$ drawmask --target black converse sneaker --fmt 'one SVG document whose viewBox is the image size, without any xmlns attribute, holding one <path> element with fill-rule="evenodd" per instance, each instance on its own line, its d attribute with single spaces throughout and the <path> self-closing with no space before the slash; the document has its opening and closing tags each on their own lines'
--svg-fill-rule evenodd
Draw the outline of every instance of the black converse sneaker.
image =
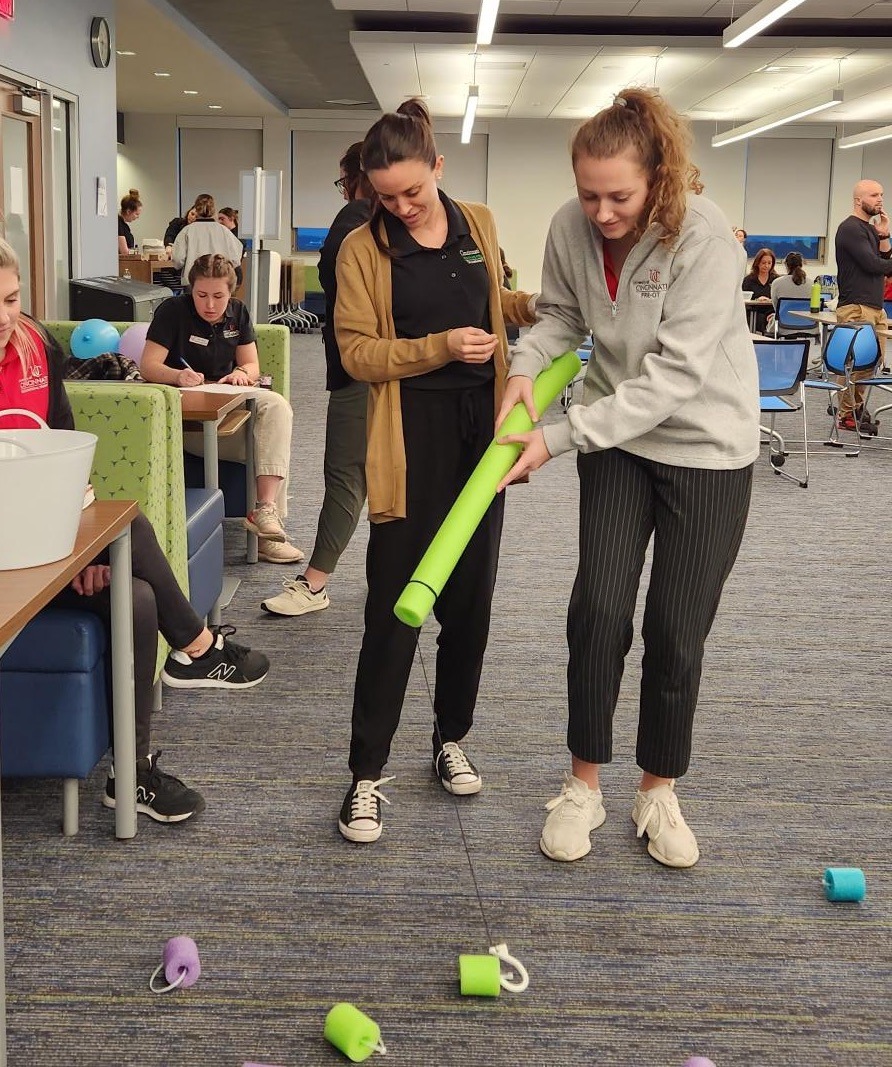
<svg viewBox="0 0 892 1067">
<path fill-rule="evenodd" d="M 478 793 L 482 787 L 482 778 L 475 767 L 456 742 L 446 742 L 440 751 L 434 756 L 433 768 L 445 790 L 453 795 L 469 795 Z"/>
<path fill-rule="evenodd" d="M 393 780 L 393 775 L 376 780 L 364 779 L 354 783 L 347 792 L 339 816 L 338 827 L 341 834 L 348 840 L 359 843 L 369 843 L 375 841 L 381 836 L 382 826 L 380 802 L 390 803 L 384 795 L 380 793 L 378 787 Z"/>
<path fill-rule="evenodd" d="M 210 648 L 204 655 L 194 658 L 181 651 L 171 651 L 160 674 L 163 682 L 169 686 L 177 688 L 247 688 L 255 686 L 265 678 L 269 670 L 269 662 L 266 656 L 228 639 L 237 629 L 232 626 L 211 627 L 214 639 Z"/>
<path fill-rule="evenodd" d="M 205 809 L 205 802 L 202 796 L 175 777 L 161 771 L 157 765 L 161 752 L 137 760 L 137 811 L 159 822 L 168 823 L 182 822 Z M 111 809 L 116 807 L 114 767 L 110 768 L 102 803 Z"/>
</svg>

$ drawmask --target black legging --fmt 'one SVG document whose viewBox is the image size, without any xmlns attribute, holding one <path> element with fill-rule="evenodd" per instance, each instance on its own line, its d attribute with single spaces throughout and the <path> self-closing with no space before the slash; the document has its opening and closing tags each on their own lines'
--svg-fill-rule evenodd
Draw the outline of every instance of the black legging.
<svg viewBox="0 0 892 1067">
<path fill-rule="evenodd" d="M 136 751 L 139 759 L 150 753 L 150 723 L 159 631 L 174 650 L 189 647 L 205 627 L 182 591 L 158 543 L 153 527 L 141 511 L 134 520 L 131 529 L 135 707 Z M 109 588 L 93 596 L 80 595 L 69 586 L 52 601 L 53 607 L 94 612 L 101 617 L 109 634 L 111 612 Z M 109 557 L 107 550 L 94 560 L 93 564 L 108 564 Z"/>
</svg>

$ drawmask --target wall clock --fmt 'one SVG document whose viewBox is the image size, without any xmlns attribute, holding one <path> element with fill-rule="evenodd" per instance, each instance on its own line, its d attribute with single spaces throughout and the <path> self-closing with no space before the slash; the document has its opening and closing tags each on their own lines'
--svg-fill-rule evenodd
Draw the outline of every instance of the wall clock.
<svg viewBox="0 0 892 1067">
<path fill-rule="evenodd" d="M 94 17 L 91 22 L 90 33 L 90 39 L 91 59 L 94 66 L 101 68 L 107 68 L 110 62 L 111 54 L 111 34 L 107 20 L 103 17 Z"/>
</svg>

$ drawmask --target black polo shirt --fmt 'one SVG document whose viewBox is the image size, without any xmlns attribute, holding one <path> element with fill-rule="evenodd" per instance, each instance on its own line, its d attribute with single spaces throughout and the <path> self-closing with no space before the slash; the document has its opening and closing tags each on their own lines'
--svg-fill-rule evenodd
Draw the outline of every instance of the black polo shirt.
<svg viewBox="0 0 892 1067">
<path fill-rule="evenodd" d="M 198 315 L 191 294 L 166 299 L 157 309 L 147 331 L 147 340 L 154 341 L 169 351 L 164 365 L 176 370 L 183 369 L 184 363 L 197 372 L 202 373 L 208 381 L 216 381 L 232 372 L 236 364 L 236 348 L 257 340 L 246 306 L 241 301 L 231 299 L 220 322 L 213 324 L 207 322 Z"/>
<path fill-rule="evenodd" d="M 471 235 L 468 222 L 456 204 L 440 190 L 439 195 L 446 211 L 448 226 L 446 240 L 441 248 L 426 248 L 420 245 L 397 217 L 385 210 L 383 216 L 388 243 L 395 254 L 392 259 L 392 311 L 397 337 L 415 339 L 461 327 L 473 326 L 491 332 L 489 308 L 490 281 L 482 252 Z M 401 379 L 401 387 L 432 389 L 452 389 L 478 385 L 492 380 L 495 375 L 494 363 L 470 364 L 453 360 L 442 367 L 422 375 Z"/>
<path fill-rule="evenodd" d="M 132 249 L 135 248 L 135 238 L 129 225 L 119 214 L 118 219 L 118 237 L 124 236 L 128 249 Z"/>
</svg>

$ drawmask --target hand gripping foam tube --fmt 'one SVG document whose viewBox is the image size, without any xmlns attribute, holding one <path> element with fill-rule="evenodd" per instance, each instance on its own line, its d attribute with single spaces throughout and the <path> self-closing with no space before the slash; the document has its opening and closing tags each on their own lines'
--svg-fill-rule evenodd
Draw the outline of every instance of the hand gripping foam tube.
<svg viewBox="0 0 892 1067">
<path fill-rule="evenodd" d="M 394 607 L 395 615 L 407 625 L 418 629 L 424 622 L 495 495 L 498 484 L 515 463 L 521 451 L 519 443 L 501 444 L 494 439 L 475 468 L 417 567 Z M 536 377 L 533 388 L 535 408 L 541 415 L 576 376 L 582 366 L 578 356 L 574 350 L 559 357 Z M 499 430 L 498 436 L 528 432 L 534 427 L 524 405 L 518 402 L 508 415 Z"/>
</svg>

